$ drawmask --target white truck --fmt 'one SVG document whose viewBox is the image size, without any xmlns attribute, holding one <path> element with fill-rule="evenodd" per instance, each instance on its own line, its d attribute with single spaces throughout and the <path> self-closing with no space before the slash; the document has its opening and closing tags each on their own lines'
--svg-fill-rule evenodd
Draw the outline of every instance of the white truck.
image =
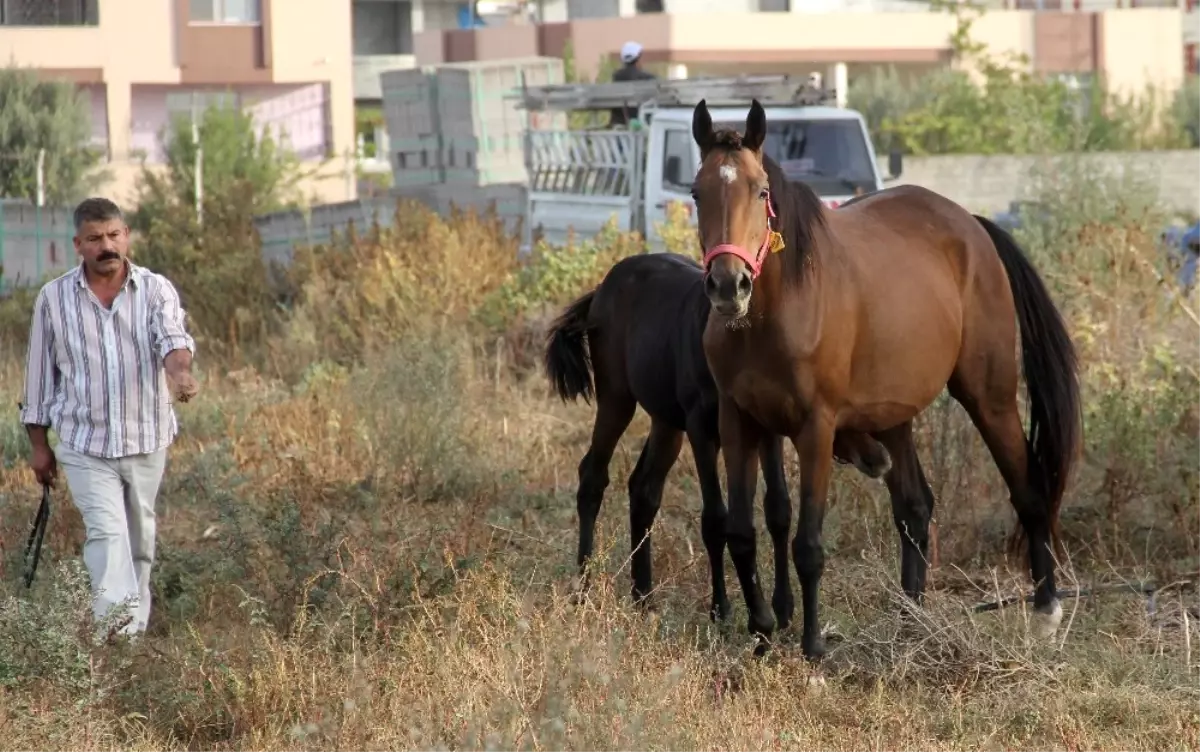
<svg viewBox="0 0 1200 752">
<path fill-rule="evenodd" d="M 577 239 L 590 238 L 614 218 L 620 230 L 641 232 L 651 251 L 663 250 L 664 242 L 655 227 L 664 222 L 670 201 L 693 205 L 689 186 L 700 161 L 691 132 L 694 105 L 705 98 L 715 123 L 742 128 L 752 99 L 758 99 L 767 111 L 768 131 L 765 147 L 790 178 L 807 183 L 832 207 L 859 193 L 877 190 L 901 173 L 900 153 L 889 154 L 888 177 L 882 177 L 862 114 L 836 105 L 835 94 L 808 80 L 776 75 L 528 86 L 523 67 L 513 64 L 505 80 L 491 83 L 504 91 L 481 92 L 483 81 L 467 87 L 472 96 L 435 97 L 419 75 L 412 82 L 394 81 L 393 169 L 395 184 L 385 196 L 312 208 L 311 213 L 281 212 L 256 218 L 266 258 L 288 264 L 292 248 L 301 243 L 326 242 L 332 229 L 343 230 L 347 223 L 391 222 L 397 198 L 414 198 L 445 214 L 453 204 L 483 208 L 492 205 L 512 226 L 521 221 L 525 253 L 537 236 L 561 246 L 572 232 Z M 629 128 L 571 128 L 569 114 L 616 109 L 637 113 Z M 554 80 L 553 73 L 534 72 L 537 78 Z M 485 128 L 503 133 L 478 136 Z"/>
<path fill-rule="evenodd" d="M 577 238 L 591 236 L 615 216 L 620 230 L 641 232 L 652 250 L 662 250 L 663 242 L 655 228 L 665 220 L 669 202 L 677 201 L 691 207 L 690 184 L 699 164 L 699 152 L 690 131 L 694 105 L 704 98 L 715 123 L 742 129 L 751 101 L 757 98 L 767 111 L 768 133 L 764 147 L 789 178 L 809 184 L 831 208 L 856 195 L 877 190 L 901 175 L 902 161 L 899 152 L 890 153 L 887 178 L 881 175 L 865 119 L 859 112 L 836 106 L 834 92 L 821 89 L 809 79 L 801 81 L 785 76 L 750 76 L 742 77 L 527 86 L 510 95 L 529 112 L 626 109 L 637 114 L 629 129 L 549 130 L 527 129 L 525 150 L 529 189 L 525 201 L 525 247 L 539 234 L 551 243 L 562 243 L 572 229 Z"/>
</svg>

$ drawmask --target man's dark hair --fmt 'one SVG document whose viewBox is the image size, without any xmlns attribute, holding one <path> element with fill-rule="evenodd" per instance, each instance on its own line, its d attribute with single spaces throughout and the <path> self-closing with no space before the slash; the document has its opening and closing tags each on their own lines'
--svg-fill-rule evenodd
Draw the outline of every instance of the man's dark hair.
<svg viewBox="0 0 1200 752">
<path fill-rule="evenodd" d="M 124 221 L 123 211 L 112 201 L 102 197 L 93 197 L 84 200 L 75 208 L 73 218 L 76 233 L 78 233 L 84 223 L 91 222 L 102 222 L 114 219 Z"/>
</svg>

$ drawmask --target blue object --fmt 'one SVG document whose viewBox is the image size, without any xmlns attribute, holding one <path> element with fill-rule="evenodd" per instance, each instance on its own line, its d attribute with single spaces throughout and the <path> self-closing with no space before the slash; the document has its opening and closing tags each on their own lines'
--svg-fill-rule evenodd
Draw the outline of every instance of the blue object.
<svg viewBox="0 0 1200 752">
<path fill-rule="evenodd" d="M 1180 264 L 1177 276 L 1177 281 L 1183 289 L 1188 290 L 1192 287 L 1196 280 L 1198 261 L 1200 261 L 1200 221 L 1186 228 L 1170 227 L 1162 233 L 1162 239 L 1167 247 L 1168 253 L 1176 257 Z"/>
<path fill-rule="evenodd" d="M 458 17 L 458 28 L 463 29 L 481 28 L 487 26 L 474 11 L 474 3 L 465 3 L 459 6 Z"/>
</svg>

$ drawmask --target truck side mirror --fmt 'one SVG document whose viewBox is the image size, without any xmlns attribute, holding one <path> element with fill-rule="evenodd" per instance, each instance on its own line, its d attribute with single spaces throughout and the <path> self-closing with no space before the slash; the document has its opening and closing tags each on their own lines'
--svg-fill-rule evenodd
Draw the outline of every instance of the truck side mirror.
<svg viewBox="0 0 1200 752">
<path fill-rule="evenodd" d="M 664 166 L 664 181 L 668 184 L 678 186 L 683 184 L 681 176 L 682 168 L 682 160 L 678 155 L 667 156 Z"/>
<path fill-rule="evenodd" d="M 889 177 L 893 179 L 899 178 L 903 171 L 902 154 L 899 149 L 892 149 L 889 154 L 888 163 Z"/>
</svg>

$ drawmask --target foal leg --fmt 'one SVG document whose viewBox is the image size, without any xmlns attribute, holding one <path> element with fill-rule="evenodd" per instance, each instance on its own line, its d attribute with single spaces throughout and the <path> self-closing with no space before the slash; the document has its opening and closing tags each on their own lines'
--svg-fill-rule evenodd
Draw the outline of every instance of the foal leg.
<svg viewBox="0 0 1200 752">
<path fill-rule="evenodd" d="M 776 435 L 765 440 L 762 444 L 761 465 L 766 486 L 764 502 L 764 510 L 767 528 L 772 540 L 774 555 L 775 581 L 772 605 L 780 629 L 786 629 L 790 624 L 794 614 L 794 600 L 790 584 L 788 538 L 791 522 L 791 508 L 783 462 L 783 449 L 782 438 Z"/>
<path fill-rule="evenodd" d="M 905 593 L 918 604 L 922 601 L 926 583 L 929 526 L 934 505 L 934 496 L 921 467 L 913 438 L 911 420 L 878 436 L 894 461 L 884 479 L 890 493 L 894 522 L 900 536 L 901 552 L 901 585 Z"/>
<path fill-rule="evenodd" d="M 702 497 L 701 532 L 710 563 L 712 595 L 710 618 L 715 621 L 727 619 L 731 611 L 726 589 L 724 556 L 726 544 L 725 529 L 728 514 L 720 483 L 717 465 L 718 442 L 709 429 L 704 415 L 696 413 L 688 416 L 687 433 L 694 458 Z"/>
<path fill-rule="evenodd" d="M 1015 374 L 1011 391 L 990 384 L 986 386 L 960 378 L 952 379 L 950 393 L 965 409 L 980 433 L 1009 489 L 1011 502 L 1028 537 L 1030 572 L 1035 586 L 1034 601 L 1034 632 L 1040 639 L 1053 636 L 1062 620 L 1062 607 L 1057 597 L 1053 555 L 1050 545 L 1049 508 L 1044 496 L 1031 481 L 1030 457 L 1026 438 L 1015 398 Z"/>
<path fill-rule="evenodd" d="M 606 394 L 602 397 L 598 389 L 597 398 L 597 414 L 590 447 L 578 466 L 579 484 L 577 492 L 577 509 L 579 525 L 578 557 L 577 561 L 581 578 L 581 590 L 587 590 L 589 586 L 587 567 L 594 549 L 594 528 L 605 490 L 609 482 L 608 469 L 612 455 L 617 443 L 632 419 L 637 405 L 631 396 Z"/>
<path fill-rule="evenodd" d="M 653 421 L 650 432 L 636 466 L 629 479 L 630 527 L 632 557 L 631 570 L 633 582 L 632 594 L 636 604 L 643 606 L 652 588 L 651 528 L 660 506 L 666 477 L 677 459 L 682 443 L 682 433 L 660 421 Z"/>
</svg>

